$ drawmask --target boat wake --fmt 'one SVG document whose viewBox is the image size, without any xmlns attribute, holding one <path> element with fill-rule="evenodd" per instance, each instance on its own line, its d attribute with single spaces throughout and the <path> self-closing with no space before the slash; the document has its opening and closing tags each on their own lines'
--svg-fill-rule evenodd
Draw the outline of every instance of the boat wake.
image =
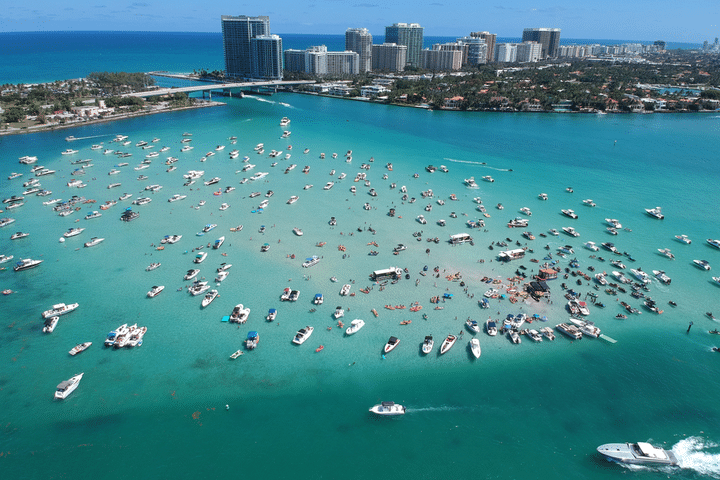
<svg viewBox="0 0 720 480">
<path fill-rule="evenodd" d="M 705 442 L 701 437 L 691 437 L 680 441 L 670 449 L 675 455 L 678 460 L 678 467 L 684 469 L 693 471 L 703 478 L 709 478 L 720 479 L 720 453 L 714 453 L 707 451 L 711 449 L 716 452 L 720 452 L 717 444 L 710 442 Z M 665 466 L 631 465 L 633 464 L 617 463 L 623 467 L 633 471 L 648 470 L 657 471 L 672 476 L 677 467 Z"/>
<path fill-rule="evenodd" d="M 460 163 L 476 165 L 493 170 L 498 171 L 513 171 L 510 169 L 506 169 L 488 166 L 485 162 L 477 162 L 473 161 L 461 160 L 449 158 L 444 158 L 444 161 L 445 160 L 456 163 Z"/>
<path fill-rule="evenodd" d="M 281 102 L 279 102 L 279 105 L 289 108 L 294 108 L 293 106 L 287 103 Z"/>
<path fill-rule="evenodd" d="M 720 479 L 720 452 L 719 445 L 712 442 L 708 442 L 699 437 L 690 437 L 680 441 L 676 444 L 671 449 L 677 458 L 681 468 L 693 470 L 704 477 Z"/>
<path fill-rule="evenodd" d="M 442 407 L 436 407 L 414 408 L 406 408 L 406 412 L 430 412 L 451 411 L 457 411 L 462 409 L 462 407 L 456 407 L 444 406 Z"/>
<path fill-rule="evenodd" d="M 246 95 L 245 98 L 250 98 L 257 101 L 262 102 L 273 104 L 276 104 L 279 103 L 272 100 L 268 100 L 260 96 L 252 95 Z"/>
</svg>

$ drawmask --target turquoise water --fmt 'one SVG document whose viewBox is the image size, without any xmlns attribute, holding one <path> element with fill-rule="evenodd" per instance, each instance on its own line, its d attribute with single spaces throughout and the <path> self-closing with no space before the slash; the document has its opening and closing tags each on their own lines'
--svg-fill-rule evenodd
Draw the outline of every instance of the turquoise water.
<svg viewBox="0 0 720 480">
<path fill-rule="evenodd" d="M 16 292 L 2 298 L 0 397 L 4 410 L 0 461 L 9 478 L 71 477 L 81 468 L 109 478 L 124 478 L 130 465 L 138 478 L 213 477 L 237 472 L 270 478 L 365 478 L 392 473 L 393 478 L 480 477 L 487 478 L 614 478 L 625 473 L 635 478 L 720 478 L 718 357 L 711 349 L 720 339 L 706 332 L 718 326 L 703 314 L 717 309 L 718 288 L 710 278 L 720 266 L 720 252 L 707 246 L 705 238 L 720 238 L 715 198 L 720 174 L 713 151 L 720 118 L 710 115 L 581 116 L 464 114 L 382 106 L 309 96 L 282 94 L 229 100 L 227 106 L 173 113 L 55 132 L 2 138 L 2 198 L 19 193 L 31 173 L 15 159 L 31 154 L 57 174 L 40 178 L 55 198 L 77 194 L 98 200 L 68 217 L 58 217 L 37 197 L 4 215 L 18 220 L 1 232 L 0 254 L 44 259 L 42 266 L 25 272 L 0 271 L 0 286 Z M 591 318 L 616 344 L 590 339 L 512 344 L 505 338 L 478 334 L 484 355 L 473 361 L 468 350 L 469 332 L 443 357 L 436 354 L 443 337 L 461 331 L 468 316 L 480 321 L 521 312 L 546 314 L 550 327 L 567 319 L 560 282 L 585 293 L 594 290 L 571 279 L 551 282 L 553 304 L 494 301 L 490 310 L 478 309 L 477 300 L 488 287 L 481 277 L 510 278 L 521 263 L 530 272 L 547 253 L 542 246 L 574 245 L 581 269 L 613 270 L 581 247 L 585 241 L 611 241 L 637 259 L 627 268 L 664 269 L 673 280 L 669 287 L 653 281 L 650 294 L 666 312 L 656 316 L 627 294 L 619 297 L 644 312 L 619 321 L 616 298 L 597 292 L 607 308 L 592 307 Z M 640 440 L 670 447 L 682 458 L 683 469 L 627 469 L 600 459 L 594 449 L 602 443 Z M 199 274 L 211 281 L 220 262 L 233 264 L 216 300 L 205 309 L 181 288 L 197 248 L 223 235 L 227 238 L 221 250 L 210 250 Z M 138 196 L 153 182 L 164 186 L 132 223 L 118 221 L 126 200 L 88 221 L 81 217 L 125 192 Z M 101 347 L 106 334 L 122 322 L 148 326 L 143 347 L 119 351 Z M 473 231 L 475 246 L 426 243 L 424 238 L 468 231 L 465 220 L 481 218 L 472 199 L 479 195 L 487 207 L 486 231 Z M 173 173 L 158 158 L 144 171 L 133 170 L 147 152 L 133 145 L 155 137 L 180 159 Z M 106 173 L 121 160 L 89 148 L 117 134 L 129 135 L 129 166 L 113 177 Z M 501 266 L 487 245 L 508 237 L 535 249 L 526 259 Z M 363 294 L 370 271 L 395 265 L 408 268 L 411 279 Z M 53 334 L 42 334 L 40 313 L 56 303 L 80 302 L 78 310 L 62 318 Z M 538 239 L 530 243 L 505 224 L 527 205 L 532 211 L 529 228 Z M 348 338 L 330 316 L 338 304 L 348 310 L 344 319 L 363 318 L 367 326 Z M 404 418 L 374 418 L 366 409 L 385 399 L 408 406 Z M 65 402 L 52 401 L 55 384 L 81 371 L 86 373 L 78 389 Z M 182 174 L 194 168 L 222 178 L 218 185 L 183 187 Z M 73 159 L 92 158 L 82 191 L 68 188 Z M 233 361 L 228 359 L 251 329 L 260 332 L 260 347 Z M 219 321 L 239 302 L 253 309 L 247 324 L 239 326 Z M 539 237 L 540 232 L 573 225 L 581 237 Z M 378 197 L 352 179 L 373 156 L 368 178 Z M 617 218 L 628 229 L 614 238 L 605 233 L 604 218 Z M 290 344 L 295 332 L 307 324 L 316 330 L 302 347 Z M 492 174 L 496 181 L 468 190 L 462 179 Z M 275 191 L 263 213 L 252 213 L 264 196 L 249 198 L 251 192 Z M 298 303 L 281 303 L 278 297 L 287 286 L 301 291 Z M 419 345 L 427 334 L 435 335 L 436 351 L 423 358 Z M 400 337 L 401 345 L 383 359 L 381 349 L 391 334 Z M 381 308 L 418 301 L 425 308 L 419 313 Z M 289 151 L 292 157 L 271 168 L 270 149 Z M 82 340 L 95 342 L 87 351 L 70 358 L 66 351 Z M 443 275 L 461 271 L 471 297 Z M 182 132 L 193 132 L 192 153 L 179 153 Z M 154 248 L 168 234 L 183 234 L 182 240 L 159 251 Z M 83 233 L 60 244 L 59 237 L 71 226 L 87 227 Z M 446 292 L 455 296 L 435 311 L 428 299 Z M 643 209 L 660 205 L 667 218 L 661 222 L 648 217 Z M 716 268 L 706 273 L 691 265 L 694 258 L 706 259 Z M 283 115 L 292 118 L 290 138 L 280 139 Z M 303 270 L 301 262 L 312 254 L 324 257 L 318 265 Z M 256 171 L 270 172 L 261 182 L 238 184 Z M 440 268 L 440 278 L 418 275 L 424 265 Z M 144 296 L 153 284 L 167 287 L 156 299 Z M 427 164 L 448 166 L 448 174 L 424 172 Z M 95 235 L 107 239 L 92 249 L 80 245 Z M 341 285 L 353 281 L 353 297 L 338 296 Z M 326 302 L 311 313 L 314 293 L 324 293 Z M 445 206 L 419 196 L 430 187 Z M 580 219 L 570 220 L 559 213 L 562 208 L 574 208 Z M 270 307 L 280 311 L 274 324 L 263 320 Z M 203 163 L 200 159 L 219 144 L 228 146 Z M 208 222 L 219 226 L 201 238 L 195 235 Z M 244 154 L 256 168 L 239 174 Z M 216 197 L 211 193 L 230 184 L 237 190 Z M 13 231 L 31 232 L 26 239 L 9 241 Z M 402 184 L 417 203 L 401 202 Z M 675 261 L 657 254 L 658 247 L 674 251 Z M 674 241 L 676 234 L 690 235 L 691 246 Z M 166 202 L 175 192 L 189 195 L 184 201 Z M 81 150 L 70 159 L 59 152 L 69 147 Z M 409 245 L 399 256 L 390 253 L 397 243 Z M 263 142 L 267 153 L 257 156 L 252 147 Z M 159 260 L 161 268 L 147 273 L 144 267 Z M 232 148 L 240 149 L 240 159 L 228 160 Z M 413 221 L 421 213 L 429 219 L 427 226 Z M 21 179 L 5 180 L 12 171 L 24 173 Z M 342 159 L 347 149 L 354 151 L 351 164 Z M 598 204 L 594 209 L 581 204 L 588 197 Z M 293 206 L 285 203 L 292 194 L 301 197 Z M 298 166 L 285 176 L 282 172 L 290 162 Z M 301 238 L 292 234 L 295 225 L 305 230 Z M 66 144 L 67 134 L 83 139 Z M 421 243 L 411 233 L 421 230 Z"/>
</svg>

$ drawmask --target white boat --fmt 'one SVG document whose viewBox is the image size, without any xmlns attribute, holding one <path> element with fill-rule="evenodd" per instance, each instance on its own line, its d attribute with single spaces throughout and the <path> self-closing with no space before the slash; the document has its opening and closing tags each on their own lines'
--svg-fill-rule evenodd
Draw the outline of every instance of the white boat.
<svg viewBox="0 0 720 480">
<path fill-rule="evenodd" d="M 709 245 L 717 249 L 720 249 L 720 240 L 714 239 L 708 239 L 706 240 Z"/>
<path fill-rule="evenodd" d="M 229 274 L 229 272 L 225 271 L 220 271 L 215 278 L 215 282 L 218 283 L 220 283 L 226 279 Z"/>
<path fill-rule="evenodd" d="M 57 385 L 56 390 L 54 394 L 54 399 L 64 399 L 68 397 L 78 386 L 84 374 L 85 373 L 80 373 L 61 383 Z"/>
<path fill-rule="evenodd" d="M 382 402 L 381 404 L 375 405 L 368 410 L 375 414 L 385 416 L 391 416 L 404 415 L 406 411 L 405 407 L 399 404 L 395 404 L 394 402 Z"/>
<path fill-rule="evenodd" d="M 42 331 L 45 333 L 52 333 L 57 325 L 59 318 L 58 316 L 53 316 L 46 319 L 45 320 L 44 325 Z"/>
<path fill-rule="evenodd" d="M 570 218 L 576 219 L 579 217 L 578 216 L 573 210 L 569 209 L 562 209 L 561 212 L 566 216 Z"/>
<path fill-rule="evenodd" d="M 156 269 L 160 267 L 162 263 L 156 262 L 155 263 L 151 263 L 147 268 L 146 266 L 146 271 L 151 271 Z"/>
<path fill-rule="evenodd" d="M 332 188 L 334 186 L 334 182 L 330 181 L 326 183 L 326 184 L 323 188 L 324 190 L 328 190 Z"/>
<path fill-rule="evenodd" d="M 572 227 L 562 227 L 562 230 L 567 234 L 571 236 L 576 237 L 580 236 L 580 234 Z"/>
<path fill-rule="evenodd" d="M 303 235 L 303 231 L 300 228 L 296 227 L 291 231 L 297 236 L 301 236 Z"/>
<path fill-rule="evenodd" d="M 346 284 L 341 288 L 340 295 L 345 296 L 347 296 L 349 293 L 351 289 L 351 285 L 350 284 Z"/>
<path fill-rule="evenodd" d="M 205 260 L 207 256 L 207 252 L 199 252 L 201 253 L 197 253 L 196 256 L 193 261 L 195 262 L 193 263 L 201 263 Z"/>
<path fill-rule="evenodd" d="M 29 233 L 25 232 L 17 232 L 13 234 L 12 234 L 10 238 L 12 240 L 20 239 L 29 236 Z"/>
<path fill-rule="evenodd" d="M 188 286 L 188 291 L 192 296 L 196 296 L 204 293 L 211 288 L 206 281 L 201 281 L 197 280 L 189 288 Z"/>
<path fill-rule="evenodd" d="M 531 216 L 532 214 L 531 210 L 527 207 L 522 207 L 520 210 L 520 212 L 528 216 Z"/>
<path fill-rule="evenodd" d="M 86 228 L 70 228 L 69 230 L 62 235 L 66 238 L 69 238 L 78 235 L 83 232 Z"/>
<path fill-rule="evenodd" d="M 230 359 L 236 359 L 240 356 L 244 354 L 245 353 L 241 350 L 237 350 L 237 351 L 230 355 Z"/>
<path fill-rule="evenodd" d="M 556 325 L 556 329 L 565 335 L 571 338 L 576 340 L 581 339 L 583 335 L 581 331 L 574 325 L 570 325 L 563 323 Z"/>
<path fill-rule="evenodd" d="M 44 261 L 42 260 L 22 259 L 12 268 L 16 272 L 26 270 L 37 266 Z"/>
<path fill-rule="evenodd" d="M 618 229 L 616 230 L 622 229 L 622 225 L 618 220 L 609 218 L 604 219 L 607 223 L 609 225 L 613 228 Z"/>
<path fill-rule="evenodd" d="M 473 355 L 476 359 L 479 359 L 481 355 L 481 348 L 479 340 L 475 338 L 473 338 L 470 342 L 470 348 Z"/>
<path fill-rule="evenodd" d="M 575 318 L 570 318 L 569 321 L 574 325 L 585 335 L 589 336 L 593 338 L 597 338 L 600 336 L 601 330 L 597 327 L 591 322 L 586 321 Z"/>
<path fill-rule="evenodd" d="M 361 329 L 365 324 L 364 320 L 360 319 L 355 319 L 351 321 L 350 325 L 351 326 L 346 329 L 346 335 L 351 335 L 355 333 Z"/>
<path fill-rule="evenodd" d="M 457 336 L 453 335 L 448 335 L 441 345 L 440 353 L 441 355 L 447 352 L 454 345 L 457 340 Z"/>
<path fill-rule="evenodd" d="M 292 204 L 296 202 L 299 198 L 298 196 L 291 196 L 289 200 L 288 199 L 287 204 Z"/>
<path fill-rule="evenodd" d="M 384 353 L 388 353 L 397 347 L 399 343 L 399 339 L 395 336 L 391 336 L 388 341 L 384 347 Z"/>
<path fill-rule="evenodd" d="M 672 253 L 669 248 L 665 248 L 663 249 L 658 249 L 658 252 L 667 257 L 671 259 L 673 259 L 676 257 Z"/>
<path fill-rule="evenodd" d="M 554 236 L 558 236 L 559 234 L 559 232 L 555 229 L 551 229 L 550 228 L 549 233 Z"/>
<path fill-rule="evenodd" d="M 74 356 L 90 347 L 92 344 L 92 342 L 83 342 L 85 343 L 78 344 L 69 351 L 69 355 Z"/>
<path fill-rule="evenodd" d="M 90 241 L 84 243 L 84 247 L 90 247 L 95 246 L 104 241 L 104 238 L 94 237 L 92 237 Z"/>
<path fill-rule="evenodd" d="M 551 341 L 555 340 L 555 336 L 550 327 L 544 327 L 540 329 L 540 333 L 546 338 Z"/>
<path fill-rule="evenodd" d="M 657 219 L 664 219 L 664 215 L 661 211 L 661 207 L 654 207 L 656 208 L 649 209 L 645 209 L 646 213 L 650 216 Z"/>
<path fill-rule="evenodd" d="M 690 238 L 686 235 L 676 235 L 675 238 L 682 243 L 686 244 L 690 244 L 692 243 Z"/>
<path fill-rule="evenodd" d="M 695 259 L 693 262 L 698 268 L 708 271 L 712 269 L 708 261 Z"/>
<path fill-rule="evenodd" d="M 671 282 L 671 278 L 662 270 L 653 270 L 653 275 L 661 282 L 665 284 L 670 284 Z"/>
<path fill-rule="evenodd" d="M 79 305 L 78 303 L 70 304 L 59 303 L 55 305 L 50 309 L 42 313 L 42 317 L 46 319 L 54 316 L 58 316 L 66 314 L 71 312 L 75 310 Z"/>
<path fill-rule="evenodd" d="M 218 291 L 214 289 L 207 292 L 200 305 L 204 308 L 208 306 L 218 295 Z"/>
<path fill-rule="evenodd" d="M 465 323 L 467 328 L 471 331 L 475 333 L 480 333 L 480 327 L 477 321 L 468 318 L 468 319 Z"/>
<path fill-rule="evenodd" d="M 5 263 L 10 261 L 15 257 L 12 255 L 6 255 L 0 254 L 0 264 Z"/>
<path fill-rule="evenodd" d="M 184 277 L 184 280 L 191 280 L 196 276 L 197 276 L 200 271 L 199 269 L 191 269 L 189 270 L 188 270 Z"/>
<path fill-rule="evenodd" d="M 173 202 L 184 199 L 188 196 L 186 195 L 176 194 L 174 195 L 168 199 L 168 202 Z"/>
<path fill-rule="evenodd" d="M 429 335 L 427 337 L 426 335 L 422 345 L 422 353 L 424 354 L 428 354 L 432 351 L 434 344 L 433 336 Z"/>
<path fill-rule="evenodd" d="M 486 331 L 489 336 L 496 336 L 497 334 L 497 326 L 495 321 L 489 318 L 486 322 Z"/>
<path fill-rule="evenodd" d="M 483 176 L 482 178 L 484 181 L 489 182 L 491 183 L 495 181 L 492 176 L 486 175 L 488 176 Z"/>
<path fill-rule="evenodd" d="M 637 269 L 632 269 L 630 270 L 633 275 L 639 280 L 646 285 L 650 283 L 651 283 L 651 279 L 649 275 L 645 272 L 639 268 Z"/>
<path fill-rule="evenodd" d="M 420 223 L 421 224 L 427 224 L 427 221 L 423 215 L 420 215 L 416 217 L 416 221 Z"/>
<path fill-rule="evenodd" d="M 292 343 L 299 345 L 303 344 L 312 334 L 315 328 L 311 326 L 307 326 L 300 329 L 296 334 L 292 341 Z"/>
<path fill-rule="evenodd" d="M 477 183 L 475 181 L 474 177 L 471 177 L 464 180 L 465 185 L 472 188 L 478 187 Z"/>
<path fill-rule="evenodd" d="M 584 246 L 588 249 L 592 251 L 598 251 L 599 249 L 595 243 L 596 242 L 589 241 L 587 242 L 586 242 Z"/>
<path fill-rule="evenodd" d="M 153 298 L 163 291 L 165 287 L 161 285 L 159 286 L 153 286 L 147 293 L 148 298 Z"/>
<path fill-rule="evenodd" d="M 304 268 L 308 268 L 313 266 L 319 263 L 320 259 L 317 255 L 310 257 L 305 260 L 302 265 Z"/>
<path fill-rule="evenodd" d="M 587 205 L 585 206 L 595 207 L 596 205 L 593 201 L 592 199 L 585 199 L 584 201 L 583 199 L 583 204 Z"/>
<path fill-rule="evenodd" d="M 218 249 L 224 244 L 225 238 L 226 237 L 222 236 L 216 240 L 212 246 L 213 249 Z"/>
<path fill-rule="evenodd" d="M 63 155 L 72 155 L 78 153 L 78 150 L 68 149 L 67 149 L 60 153 Z"/>
<path fill-rule="evenodd" d="M 344 317 L 344 311 L 341 306 L 338 306 L 333 314 L 334 318 L 337 319 Z"/>
<path fill-rule="evenodd" d="M 605 444 L 597 447 L 597 451 L 602 455 L 609 460 L 627 464 L 650 465 L 678 465 L 678 460 L 672 451 L 656 447 L 644 442 L 639 442 L 635 443 L 623 443 Z"/>
</svg>

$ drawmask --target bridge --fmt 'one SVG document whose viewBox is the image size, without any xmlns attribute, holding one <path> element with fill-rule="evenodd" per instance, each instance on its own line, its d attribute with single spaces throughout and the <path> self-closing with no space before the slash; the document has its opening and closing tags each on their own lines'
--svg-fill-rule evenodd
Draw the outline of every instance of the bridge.
<svg viewBox="0 0 720 480">
<path fill-rule="evenodd" d="M 162 88 L 154 90 L 125 94 L 126 97 L 138 97 L 145 98 L 153 96 L 160 96 L 178 93 L 183 93 L 204 92 L 209 92 L 210 98 L 212 95 L 212 91 L 222 91 L 232 96 L 232 90 L 239 91 L 243 89 L 264 88 L 276 89 L 282 87 L 292 85 L 313 84 L 315 81 L 252 81 L 250 82 L 224 83 L 213 83 L 205 85 L 192 86 L 188 87 L 180 87 Z"/>
</svg>

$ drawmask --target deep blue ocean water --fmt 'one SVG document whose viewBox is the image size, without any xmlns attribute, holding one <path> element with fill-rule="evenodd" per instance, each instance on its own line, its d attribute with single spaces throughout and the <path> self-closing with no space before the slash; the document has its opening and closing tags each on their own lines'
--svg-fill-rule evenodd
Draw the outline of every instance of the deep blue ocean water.
<svg viewBox="0 0 720 480">
<path fill-rule="evenodd" d="M 35 83 L 83 77 L 94 71 L 125 71 L 132 72 L 165 71 L 186 73 L 195 70 L 224 70 L 224 65 L 221 33 L 123 32 L 89 32 L 5 32 L 0 34 L 3 50 L 1 59 L 0 84 Z M 330 35 L 280 34 L 283 39 L 283 49 L 304 49 L 310 46 L 325 44 L 330 51 L 344 50 L 344 34 Z M 425 36 L 424 43 L 426 48 L 430 48 L 433 44 L 454 41 L 456 37 L 441 37 Z M 625 41 L 601 40 L 580 40 L 562 39 L 561 43 L 590 43 L 617 44 Z M 669 43 L 667 48 L 699 48 L 699 45 Z M 499 42 L 519 42 L 519 38 L 498 38 Z M 373 36 L 374 43 L 382 43 L 383 36 Z"/>
<path fill-rule="evenodd" d="M 4 406 L 0 445 L 0 470 L 9 478 L 77 477 L 79 469 L 109 478 L 127 478 L 129 464 L 137 478 L 206 478 L 237 474 L 270 478 L 398 478 L 568 478 L 601 479 L 720 478 L 720 356 L 710 349 L 720 343 L 705 312 L 718 310 L 719 287 L 710 280 L 720 266 L 720 252 L 706 245 L 705 238 L 720 238 L 716 198 L 720 172 L 712 154 L 720 126 L 720 115 L 572 115 L 439 112 L 293 94 L 228 99 L 225 106 L 171 113 L 39 134 L 0 137 L 2 198 L 20 194 L 31 170 L 16 160 L 28 154 L 58 173 L 40 178 L 55 199 L 79 195 L 98 200 L 68 217 L 59 217 L 32 195 L 23 206 L 1 214 L 17 220 L 0 231 L 0 254 L 43 259 L 41 267 L 24 272 L 0 271 L 0 288 L 16 292 L 3 297 L 3 322 L 0 326 L 0 403 Z M 581 271 L 614 269 L 581 246 L 588 240 L 613 243 L 636 258 L 627 268 L 664 269 L 673 280 L 668 287 L 653 280 L 649 293 L 666 312 L 656 316 L 628 295 L 597 293 L 607 308 L 592 307 L 591 318 L 616 344 L 586 338 L 514 345 L 505 338 L 477 334 L 484 354 L 476 361 L 470 358 L 464 319 L 503 318 L 508 312 L 547 315 L 549 327 L 567 319 L 560 281 L 584 293 L 596 291 L 572 277 L 551 282 L 553 304 L 494 300 L 490 310 L 480 310 L 476 301 L 488 287 L 482 277 L 507 279 L 523 264 L 530 275 L 544 256 L 565 244 L 574 245 Z M 602 443 L 640 440 L 672 448 L 681 459 L 682 469 L 625 468 L 602 460 L 594 451 Z M 183 273 L 193 266 L 194 249 L 225 235 L 224 248 L 209 251 L 200 275 L 211 281 L 220 262 L 233 264 L 216 300 L 205 309 L 184 291 Z M 149 326 L 143 347 L 118 351 L 101 347 L 106 333 L 122 323 Z M 154 199 L 132 223 L 118 221 L 127 200 L 86 221 L 81 217 L 125 192 Z M 490 244 L 508 238 L 535 249 L 525 260 L 499 265 Z M 366 277 L 372 270 L 394 266 L 407 267 L 412 278 L 381 290 Z M 60 302 L 81 304 L 50 334 L 42 334 L 41 312 Z M 134 171 L 147 152 L 134 144 L 157 137 L 171 149 L 142 171 Z M 374 418 L 366 409 L 383 400 L 395 400 L 409 409 L 403 418 Z M 86 374 L 79 388 L 63 403 L 51 400 L 55 385 L 82 370 Z M 538 239 L 530 242 L 505 224 L 524 207 L 532 209 L 529 228 Z M 347 338 L 331 316 L 337 305 L 346 308 L 345 323 L 360 317 L 368 323 L 359 333 Z M 222 179 L 217 185 L 183 187 L 182 174 L 193 168 Z M 426 243 L 425 238 L 471 231 L 475 246 Z M 234 361 L 227 359 L 252 329 L 260 332 L 260 347 Z M 92 158 L 81 189 L 68 188 L 74 159 Z M 239 327 L 220 321 L 239 302 L 252 309 L 249 322 Z M 107 173 L 122 160 L 89 147 L 98 143 L 133 154 L 117 176 Z M 442 337 L 465 329 L 463 337 L 447 355 L 436 355 Z M 290 342 L 296 330 L 307 325 L 316 327 L 312 337 L 300 348 Z M 612 237 L 605 232 L 605 218 L 616 218 L 631 230 Z M 563 225 L 576 227 L 580 238 L 539 236 Z M 292 305 L 278 301 L 284 287 L 298 288 L 301 299 Z M 618 298 L 644 311 L 620 321 Z M 249 193 L 275 191 L 261 214 Z M 435 353 L 422 357 L 419 344 L 428 333 L 436 337 Z M 391 334 L 400 337 L 401 345 L 383 359 L 380 351 Z M 95 342 L 89 350 L 71 358 L 66 351 L 82 340 Z M 479 181 L 479 189 L 466 189 L 463 179 L 493 175 L 495 183 Z M 648 217 L 643 209 L 660 205 L 667 217 L 662 222 Z M 155 250 L 162 236 L 182 233 L 179 243 Z M 425 308 L 419 312 L 382 308 L 418 301 Z M 182 132 L 193 132 L 192 152 L 180 153 Z M 434 311 L 430 296 L 453 293 L 453 298 Z M 468 230 L 465 220 L 484 218 L 487 231 Z M 61 234 L 74 225 L 87 230 L 60 244 Z M 256 171 L 270 172 L 260 183 L 239 183 Z M 301 262 L 312 254 L 324 257 L 318 265 L 303 270 Z M 696 258 L 709 260 L 714 270 L 703 272 L 691 263 Z M 443 276 L 460 271 L 469 291 Z M 365 171 L 377 197 L 353 177 Z M 290 160 L 268 158 L 271 148 L 291 153 Z M 427 164 L 448 166 L 448 174 L 424 172 Z M 108 143 L 116 134 L 129 135 L 130 146 Z M 291 119 L 289 139 L 281 139 L 283 115 Z M 145 298 L 152 285 L 167 286 L 156 299 Z M 93 235 L 107 239 L 95 248 L 81 247 Z M 440 278 L 420 275 L 424 266 L 440 268 Z M 340 297 L 340 286 L 348 281 L 357 296 Z M 472 198 L 481 197 L 490 217 L 478 213 Z M 400 189 L 404 184 L 417 203 L 402 202 Z M 163 160 L 170 155 L 181 158 L 170 173 Z M 263 319 L 270 307 L 280 311 L 274 324 Z M 204 236 L 195 235 L 208 222 L 219 226 Z M 659 255 L 657 248 L 672 248 L 676 260 Z M 687 233 L 694 243 L 685 246 L 673 238 Z M 573 208 L 580 217 L 572 221 L 559 213 Z M 26 239 L 8 240 L 14 231 L 30 232 Z M 318 308 L 310 301 L 316 292 L 326 295 Z M 212 193 L 227 185 L 237 189 L 217 197 Z M 419 195 L 430 187 L 437 196 L 430 201 Z M 390 252 L 399 242 L 409 247 L 399 255 Z M 245 154 L 256 167 L 243 174 Z M 164 188 L 148 195 L 144 187 L 154 183 Z M 167 202 L 174 193 L 189 195 L 184 201 Z M 144 267 L 159 260 L 163 266 L 148 273 Z M 70 157 L 59 154 L 70 146 L 80 152 Z M 228 160 L 228 151 L 238 148 L 241 158 Z M 429 219 L 425 226 L 413 220 L 422 213 Z M 227 148 L 200 161 L 220 144 Z M 302 238 L 292 234 L 295 225 L 305 230 Z M 582 205 L 588 197 L 598 204 L 593 208 Z M 19 179 L 6 180 L 12 172 L 24 173 Z M 252 148 L 264 142 L 263 156 Z M 342 155 L 352 149 L 350 164 Z"/>
</svg>

